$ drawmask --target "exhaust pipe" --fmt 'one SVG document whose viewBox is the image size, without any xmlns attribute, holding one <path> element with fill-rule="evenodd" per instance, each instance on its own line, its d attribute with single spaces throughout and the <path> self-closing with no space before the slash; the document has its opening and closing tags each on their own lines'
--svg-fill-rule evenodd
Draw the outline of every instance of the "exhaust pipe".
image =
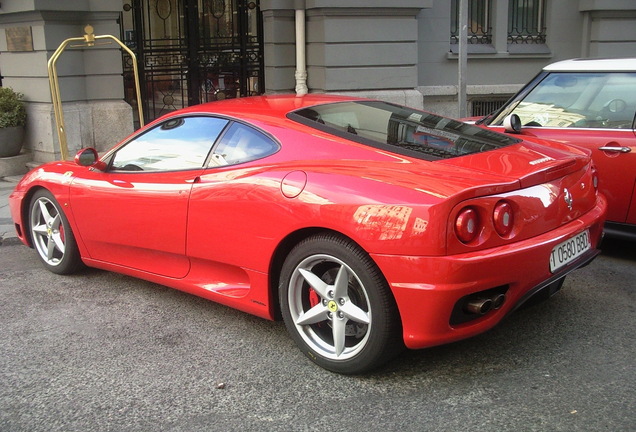
<svg viewBox="0 0 636 432">
<path fill-rule="evenodd" d="M 509 285 L 503 285 L 481 291 L 473 292 L 458 299 L 454 305 L 449 321 L 451 326 L 461 325 L 475 320 L 488 319 L 492 319 L 502 314 L 504 306 L 508 300 L 507 293 L 508 295 Z"/>
<path fill-rule="evenodd" d="M 490 311 L 493 306 L 493 301 L 488 298 L 484 299 L 482 298 L 478 298 L 467 303 L 465 307 L 465 311 L 469 313 L 483 315 Z"/>
<path fill-rule="evenodd" d="M 492 307 L 493 309 L 497 309 L 501 308 L 501 307 L 505 301 L 506 297 L 505 294 L 498 294 L 492 297 Z"/>
<path fill-rule="evenodd" d="M 474 314 L 483 315 L 491 310 L 495 310 L 500 309 L 504 302 L 506 298 L 505 294 L 497 294 L 490 298 L 477 298 L 466 303 L 465 308 L 465 312 Z"/>
</svg>

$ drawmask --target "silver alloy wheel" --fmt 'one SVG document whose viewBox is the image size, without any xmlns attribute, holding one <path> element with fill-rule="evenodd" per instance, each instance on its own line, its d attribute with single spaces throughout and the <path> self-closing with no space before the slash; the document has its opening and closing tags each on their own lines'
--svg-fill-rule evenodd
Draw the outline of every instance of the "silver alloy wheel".
<svg viewBox="0 0 636 432">
<path fill-rule="evenodd" d="M 33 243 L 40 256 L 47 265 L 54 266 L 59 265 L 64 257 L 66 249 L 66 243 L 64 227 L 60 211 L 52 201 L 46 197 L 43 196 L 38 198 L 32 207 L 30 218 L 30 224 Z"/>
<path fill-rule="evenodd" d="M 344 360 L 354 357 L 364 349 L 371 333 L 372 320 L 370 303 L 366 289 L 357 275 L 346 263 L 335 257 L 324 254 L 315 254 L 304 259 L 295 268 L 289 281 L 288 297 L 290 314 L 299 334 L 308 346 L 320 355 L 332 360 Z"/>
</svg>

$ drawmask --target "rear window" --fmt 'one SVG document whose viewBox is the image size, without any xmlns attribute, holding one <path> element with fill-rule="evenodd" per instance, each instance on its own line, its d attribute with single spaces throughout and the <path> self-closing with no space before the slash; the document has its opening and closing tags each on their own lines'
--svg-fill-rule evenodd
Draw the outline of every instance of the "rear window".
<svg viewBox="0 0 636 432">
<path fill-rule="evenodd" d="M 354 101 L 320 105 L 295 111 L 287 115 L 290 119 L 326 132 L 358 142 L 396 153 L 428 160 L 446 159 L 495 149 L 520 142 L 519 139 L 437 115 L 379 101 Z"/>
</svg>

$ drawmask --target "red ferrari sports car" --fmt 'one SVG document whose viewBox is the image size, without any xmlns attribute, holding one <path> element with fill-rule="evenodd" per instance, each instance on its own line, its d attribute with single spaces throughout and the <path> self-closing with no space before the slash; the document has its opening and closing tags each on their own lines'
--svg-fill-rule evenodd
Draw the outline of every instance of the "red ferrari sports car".
<svg viewBox="0 0 636 432">
<path fill-rule="evenodd" d="M 35 250 L 46 268 L 61 275 L 74 272 L 84 265 L 123 273 L 179 289 L 269 319 L 283 318 L 291 336 L 308 357 L 321 366 L 340 373 L 362 373 L 387 361 L 403 348 L 423 348 L 467 338 L 490 329 L 531 296 L 557 292 L 569 272 L 590 262 L 597 254 L 606 208 L 589 154 L 562 144 L 528 141 L 428 113 L 382 102 L 338 96 L 311 95 L 255 97 L 214 102 L 177 111 L 146 125 L 100 158 L 93 149 L 82 149 L 73 161 L 47 163 L 26 174 L 9 199 L 18 237 Z"/>
</svg>

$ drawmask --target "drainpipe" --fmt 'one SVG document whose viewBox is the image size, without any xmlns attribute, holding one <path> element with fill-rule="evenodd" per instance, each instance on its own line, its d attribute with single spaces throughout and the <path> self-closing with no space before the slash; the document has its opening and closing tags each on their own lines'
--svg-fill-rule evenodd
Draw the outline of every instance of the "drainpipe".
<svg viewBox="0 0 636 432">
<path fill-rule="evenodd" d="M 468 0 L 459 0 L 459 15 L 458 19 L 459 35 L 458 77 L 458 117 L 463 118 L 467 116 L 467 35 L 468 13 Z"/>
<path fill-rule="evenodd" d="M 296 83 L 295 90 L 298 97 L 308 94 L 307 80 L 306 59 L 305 23 L 305 0 L 295 0 L 295 21 L 296 43 L 296 66 L 295 77 Z"/>
</svg>

